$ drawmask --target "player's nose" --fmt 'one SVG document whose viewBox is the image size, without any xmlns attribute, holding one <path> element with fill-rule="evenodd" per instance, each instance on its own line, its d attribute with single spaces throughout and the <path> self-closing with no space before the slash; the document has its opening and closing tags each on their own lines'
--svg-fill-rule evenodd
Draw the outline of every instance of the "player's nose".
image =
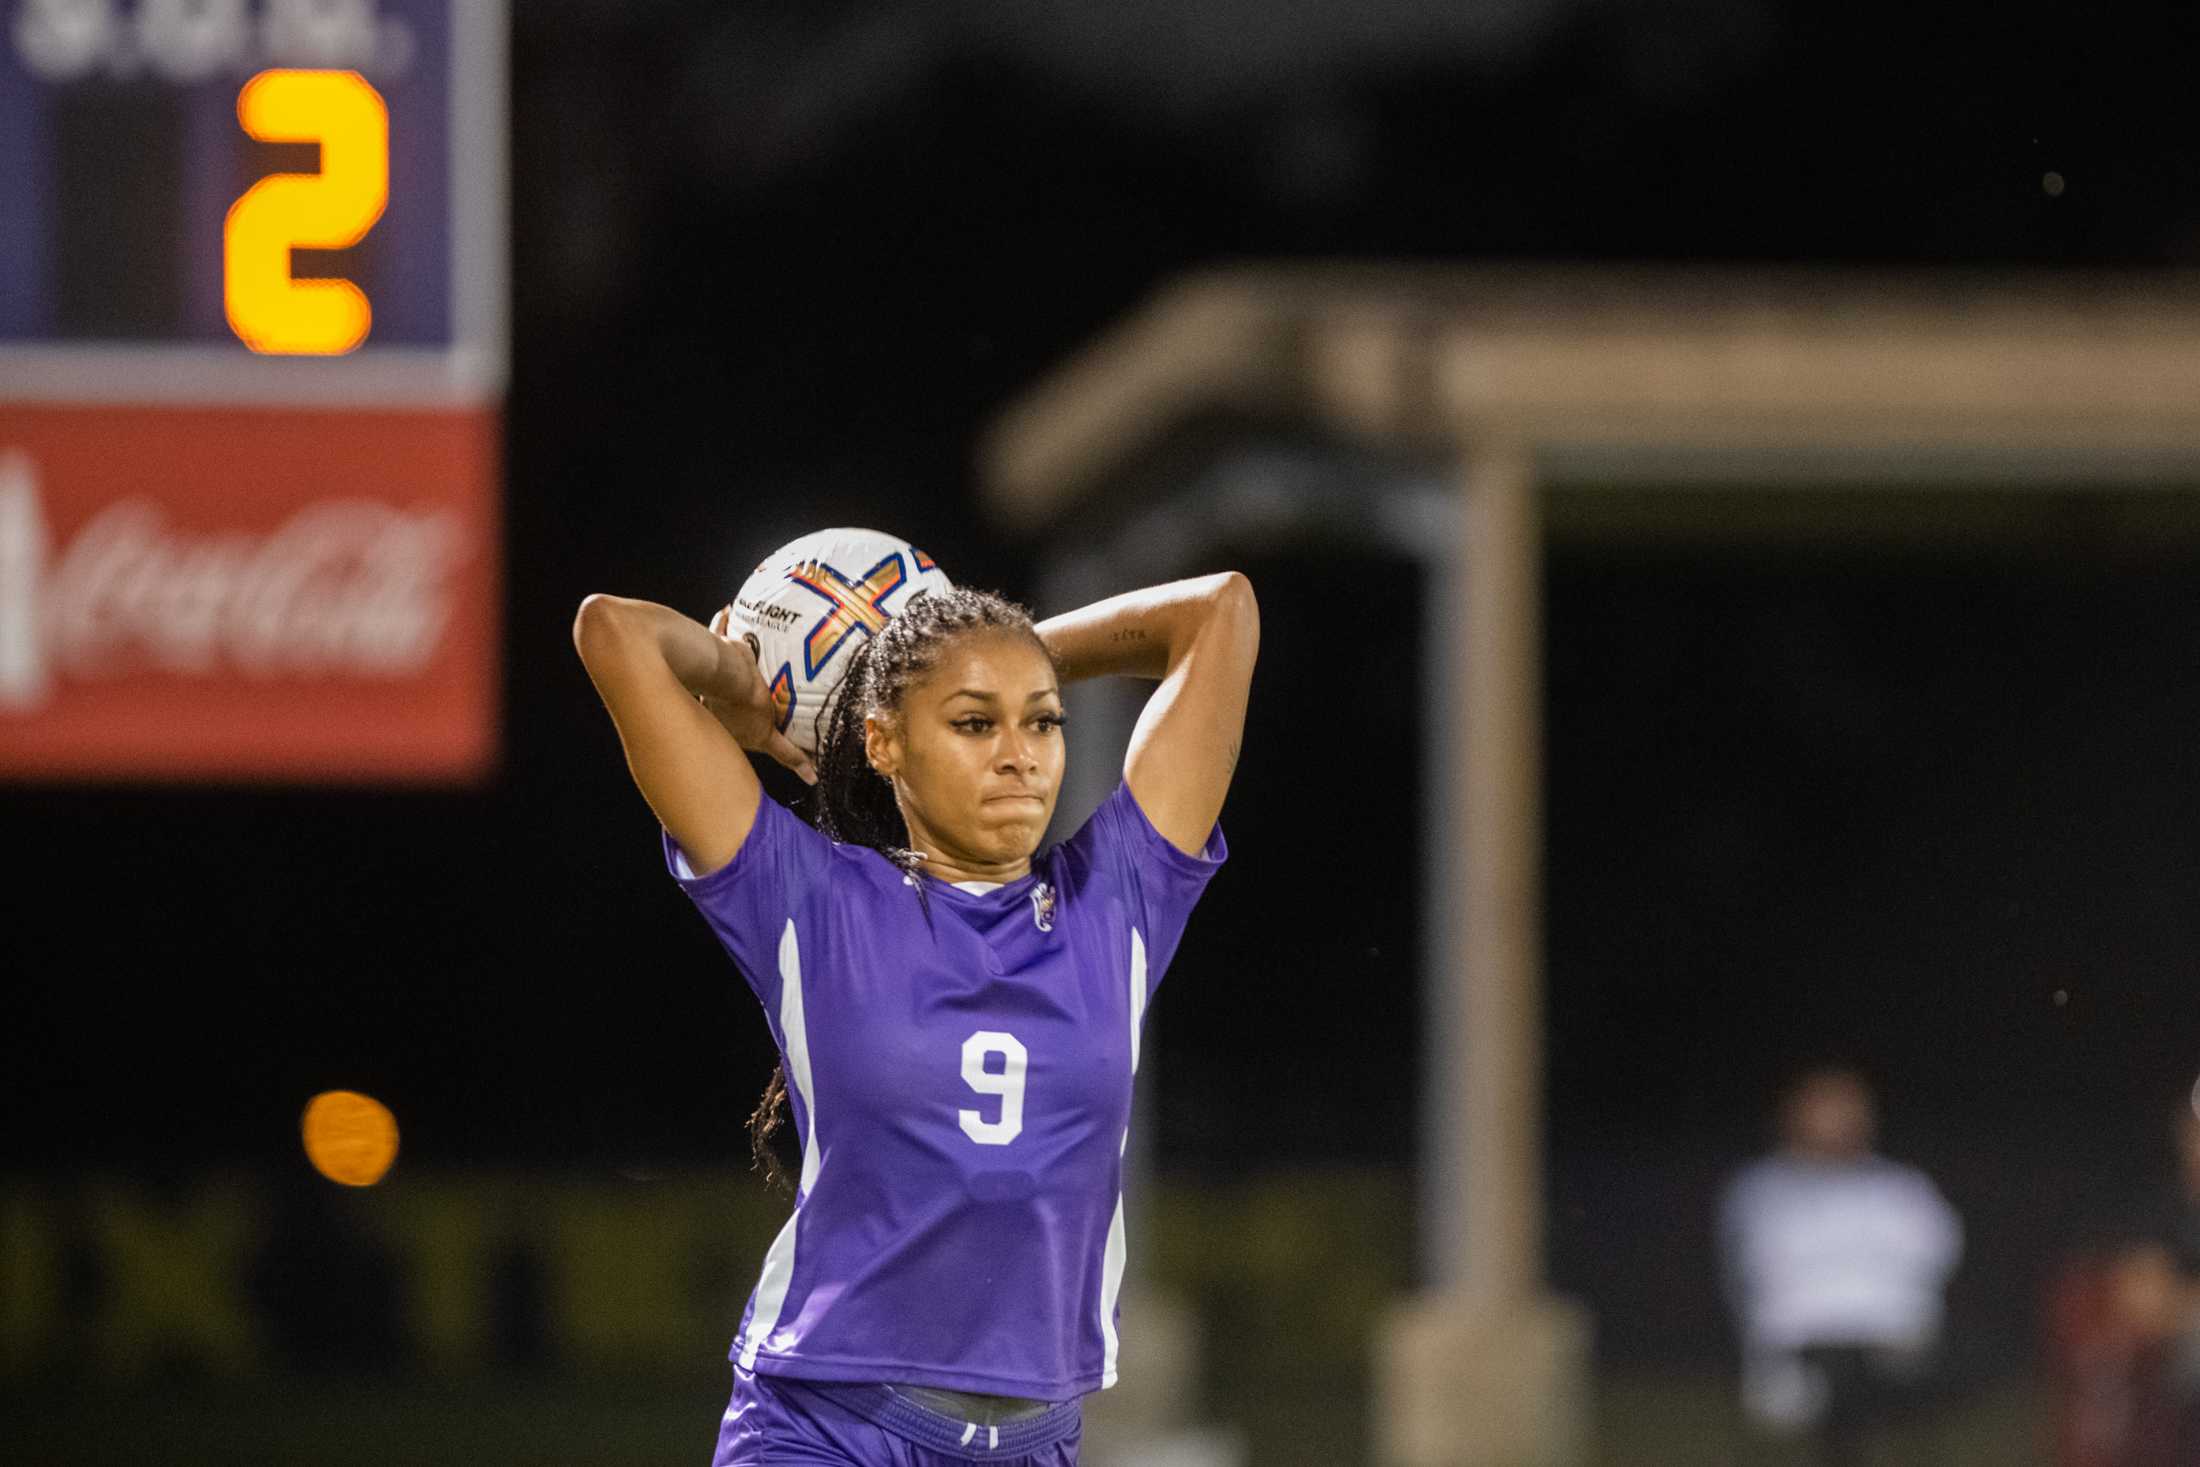
<svg viewBox="0 0 2200 1467">
<path fill-rule="evenodd" d="M 1035 747 L 1029 735 L 1020 730 L 1011 730 L 1003 740 L 998 753 L 997 768 L 1003 773 L 1035 771 L 1038 766 Z"/>
</svg>

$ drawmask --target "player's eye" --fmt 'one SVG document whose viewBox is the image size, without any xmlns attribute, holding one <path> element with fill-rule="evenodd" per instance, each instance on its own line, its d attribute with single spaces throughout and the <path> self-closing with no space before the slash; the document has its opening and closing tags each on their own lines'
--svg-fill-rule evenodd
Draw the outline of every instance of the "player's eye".
<svg viewBox="0 0 2200 1467">
<path fill-rule="evenodd" d="M 951 726 L 966 733 L 977 734 L 989 731 L 992 726 L 992 719 L 981 715 L 968 715 L 953 722 Z"/>
<path fill-rule="evenodd" d="M 1058 713 L 1039 714 L 1033 721 L 1034 726 L 1043 733 L 1056 733 L 1066 725 L 1066 717 Z"/>
</svg>

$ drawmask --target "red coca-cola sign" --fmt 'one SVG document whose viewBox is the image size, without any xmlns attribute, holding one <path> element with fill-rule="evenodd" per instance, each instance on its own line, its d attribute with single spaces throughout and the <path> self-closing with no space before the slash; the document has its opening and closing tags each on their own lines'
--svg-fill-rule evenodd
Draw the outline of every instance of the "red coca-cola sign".
<svg viewBox="0 0 2200 1467">
<path fill-rule="evenodd" d="M 497 415 L 488 409 L 378 411 L 0 406 L 0 777 L 464 781 L 490 766 L 496 745 Z"/>
</svg>

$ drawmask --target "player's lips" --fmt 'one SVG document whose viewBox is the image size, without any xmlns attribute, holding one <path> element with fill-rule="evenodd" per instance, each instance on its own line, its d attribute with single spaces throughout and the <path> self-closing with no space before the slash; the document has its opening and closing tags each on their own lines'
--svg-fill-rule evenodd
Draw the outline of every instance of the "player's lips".
<svg viewBox="0 0 2200 1467">
<path fill-rule="evenodd" d="M 985 796 L 983 803 L 1012 802 L 1026 801 L 1036 804 L 1044 804 L 1044 798 L 1036 793 L 1026 792 L 1008 792 Z"/>
</svg>

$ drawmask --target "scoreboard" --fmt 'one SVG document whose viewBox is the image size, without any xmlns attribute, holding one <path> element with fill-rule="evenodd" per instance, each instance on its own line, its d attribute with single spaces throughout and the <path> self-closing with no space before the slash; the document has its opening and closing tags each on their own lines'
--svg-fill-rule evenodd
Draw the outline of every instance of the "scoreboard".
<svg viewBox="0 0 2200 1467">
<path fill-rule="evenodd" d="M 0 778 L 447 780 L 477 777 L 493 762 L 500 438 L 506 365 L 505 20 L 499 0 L 0 0 L 0 733 Z"/>
<path fill-rule="evenodd" d="M 281 399 L 379 381 L 486 395 L 501 386 L 504 287 L 502 22 L 494 5 L 467 0 L 16 0 L 0 49 L 0 383 L 69 397 L 87 389 L 82 364 L 99 363 L 91 390 L 106 394 L 174 388 L 176 372 L 213 374 L 201 391 Z M 306 376 L 253 363 L 254 356 L 353 356 L 352 370 Z"/>
</svg>

